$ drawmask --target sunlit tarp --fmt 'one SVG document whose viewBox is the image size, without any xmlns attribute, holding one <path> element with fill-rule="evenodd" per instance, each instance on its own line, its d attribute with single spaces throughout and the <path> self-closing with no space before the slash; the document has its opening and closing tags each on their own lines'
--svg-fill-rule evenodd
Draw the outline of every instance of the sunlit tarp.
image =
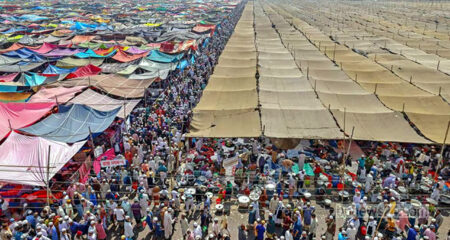
<svg viewBox="0 0 450 240">
<path fill-rule="evenodd" d="M 111 111 L 119 107 L 120 107 L 120 111 L 117 113 L 117 117 L 126 118 L 133 110 L 140 100 L 118 100 L 102 94 L 96 92 L 90 89 L 87 89 L 82 93 L 76 96 L 74 99 L 70 100 L 71 103 L 78 104 L 83 104 L 100 111 Z"/>
<path fill-rule="evenodd" d="M 12 129 L 16 129 L 20 128 L 25 127 L 35 122 L 41 118 L 51 110 L 55 103 L 0 103 L 0 139 L 3 139 L 8 132 Z"/>
<path fill-rule="evenodd" d="M 2 172 L 0 181 L 4 182 L 27 185 L 38 186 L 46 186 L 48 179 L 53 177 L 80 149 L 84 145 L 85 141 L 79 142 L 72 145 L 68 145 L 64 143 L 49 140 L 39 137 L 34 137 L 22 135 L 13 131 L 1 146 L 0 144 L 0 171 Z"/>
<path fill-rule="evenodd" d="M 30 98 L 28 102 L 47 102 L 60 103 L 64 103 L 68 101 L 74 97 L 74 95 L 82 91 L 85 87 L 81 86 L 78 86 L 74 87 L 67 88 L 63 87 L 59 87 L 49 88 L 44 87 L 42 88 Z"/>
</svg>

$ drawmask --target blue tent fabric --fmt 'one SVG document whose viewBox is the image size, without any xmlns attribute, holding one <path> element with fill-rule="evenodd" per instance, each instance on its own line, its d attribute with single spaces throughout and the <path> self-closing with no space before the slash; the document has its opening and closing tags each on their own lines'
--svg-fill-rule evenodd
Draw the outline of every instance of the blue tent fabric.
<svg viewBox="0 0 450 240">
<path fill-rule="evenodd" d="M 108 58 L 113 56 L 118 51 L 114 50 L 110 53 L 104 56 L 100 55 L 99 55 L 92 50 L 93 49 L 89 49 L 85 52 L 81 52 L 74 55 L 75 56 L 79 58 Z"/>
<path fill-rule="evenodd" d="M 190 63 L 186 60 L 182 60 L 177 67 L 179 69 L 184 70 L 189 64 Z"/>
<path fill-rule="evenodd" d="M 25 76 L 25 86 L 30 86 L 32 87 L 41 85 L 45 82 L 46 78 L 47 77 L 39 75 L 36 73 L 31 72 L 24 74 Z"/>
<path fill-rule="evenodd" d="M 169 54 L 163 53 L 157 50 L 152 50 L 147 58 L 148 60 L 157 61 L 155 62 L 169 63 L 178 62 L 184 55 L 184 53 L 176 54 L 173 55 Z"/>
<path fill-rule="evenodd" d="M 9 85 L 0 85 L 0 92 L 20 92 L 17 86 Z"/>
<path fill-rule="evenodd" d="M 36 15 L 30 14 L 25 14 L 27 15 L 23 15 L 19 17 L 22 21 L 37 21 L 46 20 L 49 18 L 45 17 L 44 17 Z"/>
<path fill-rule="evenodd" d="M 43 72 L 45 74 L 66 74 L 71 73 L 77 70 L 77 68 L 69 68 L 71 69 L 60 68 L 53 65 L 49 65 Z"/>
<path fill-rule="evenodd" d="M 46 138 L 51 140 L 69 143 L 73 143 L 81 141 L 85 139 L 89 136 L 90 132 L 94 133 L 98 133 L 102 132 L 109 127 L 109 126 L 115 118 L 120 109 L 120 107 L 110 111 L 99 111 L 84 105 L 74 104 L 69 106 L 59 105 L 59 112 L 51 115 L 45 119 L 29 127 L 19 129 L 21 131 L 34 135 Z"/>
<path fill-rule="evenodd" d="M 80 22 L 75 22 L 75 24 L 69 28 L 71 29 L 69 30 L 84 30 L 89 28 L 94 29 L 99 25 L 93 24 L 88 24 Z"/>
<path fill-rule="evenodd" d="M 17 50 L 4 53 L 2 55 L 15 58 L 28 59 L 34 62 L 39 62 L 44 61 L 44 58 L 38 54 L 26 48 L 22 48 L 22 49 Z"/>
</svg>

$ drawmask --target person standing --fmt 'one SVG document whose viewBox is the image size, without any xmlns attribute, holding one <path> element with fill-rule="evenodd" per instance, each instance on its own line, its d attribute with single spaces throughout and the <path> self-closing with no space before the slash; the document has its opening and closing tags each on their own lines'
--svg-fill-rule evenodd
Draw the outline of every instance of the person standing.
<svg viewBox="0 0 450 240">
<path fill-rule="evenodd" d="M 336 224 L 334 220 L 334 217 L 331 215 L 326 221 L 327 225 L 327 229 L 325 235 L 326 236 L 326 240 L 333 240 L 335 235 L 336 228 Z"/>
<path fill-rule="evenodd" d="M 186 239 L 187 237 L 187 233 L 189 229 L 189 226 L 188 219 L 187 219 L 185 214 L 183 213 L 181 216 L 180 223 L 183 239 Z"/>
<path fill-rule="evenodd" d="M 171 234 L 172 235 L 174 219 L 173 221 L 172 216 L 173 209 L 171 208 L 169 208 L 167 212 L 164 214 L 163 223 L 164 229 L 164 233 L 165 239 L 170 239 Z"/>
<path fill-rule="evenodd" d="M 135 199 L 133 204 L 131 205 L 131 209 L 136 222 L 136 224 L 138 227 L 141 222 L 141 207 L 139 202 L 138 199 Z"/>
<path fill-rule="evenodd" d="M 270 239 L 274 238 L 275 236 L 276 227 L 275 220 L 274 221 L 272 213 L 270 213 L 269 218 L 267 224 L 267 237 Z"/>
<path fill-rule="evenodd" d="M 238 229 L 238 240 L 247 240 L 247 235 L 246 228 L 244 224 L 242 224 Z"/>
<path fill-rule="evenodd" d="M 127 239 L 133 239 L 134 237 L 133 227 L 131 223 L 131 218 L 128 216 L 125 217 L 124 228 L 124 235 L 125 235 Z"/>
<path fill-rule="evenodd" d="M 309 240 L 313 240 L 315 238 L 315 234 L 317 230 L 318 223 L 316 217 L 316 215 L 314 213 L 311 215 L 312 219 L 311 217 L 311 222 L 308 232 L 309 230 L 309 236 L 308 234 Z"/>
<path fill-rule="evenodd" d="M 124 229 L 125 211 L 123 210 L 121 204 L 114 209 L 114 218 L 116 222 L 117 220 L 119 227 L 119 231 L 122 236 Z"/>
<path fill-rule="evenodd" d="M 256 239 L 259 240 L 264 240 L 264 235 L 266 230 L 264 226 L 265 221 L 263 220 L 256 226 L 255 231 Z"/>
<path fill-rule="evenodd" d="M 98 219 L 96 224 L 95 226 L 97 234 L 97 236 L 98 240 L 105 240 L 107 237 L 107 235 L 105 231 L 104 227 L 102 223 L 102 219 Z"/>
</svg>

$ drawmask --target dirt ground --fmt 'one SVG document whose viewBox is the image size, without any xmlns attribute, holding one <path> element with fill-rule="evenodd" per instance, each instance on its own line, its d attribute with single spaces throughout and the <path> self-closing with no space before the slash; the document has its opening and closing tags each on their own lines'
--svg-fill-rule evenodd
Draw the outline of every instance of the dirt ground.
<svg viewBox="0 0 450 240">
<path fill-rule="evenodd" d="M 224 214 L 220 213 L 215 214 L 215 204 L 212 204 L 211 209 L 213 209 L 211 213 L 212 217 L 218 217 L 220 222 L 223 218 L 227 219 L 229 232 L 233 240 L 237 239 L 238 231 L 238 227 L 242 224 L 246 224 L 248 218 L 247 209 L 238 209 L 237 202 L 231 201 L 229 203 L 230 211 Z M 329 211 L 321 206 L 316 205 L 314 201 L 312 201 L 312 205 L 316 207 L 316 213 L 319 225 L 318 231 L 316 234 L 316 239 L 320 239 L 320 235 L 324 233 L 326 225 L 324 220 Z M 443 210 L 444 222 L 438 233 L 439 239 L 446 239 L 447 233 L 450 229 L 450 218 L 447 211 Z M 345 217 L 339 209 L 342 209 L 346 206 L 339 203 L 332 203 L 332 206 L 336 209 L 337 221 L 337 228 L 342 227 Z M 135 239 L 144 239 L 148 240 L 152 239 L 147 227 L 144 229 L 135 229 L 137 236 Z M 178 220 L 175 225 L 172 240 L 180 240 L 182 239 L 180 226 Z M 194 222 L 200 222 L 199 211 L 195 215 L 190 217 L 190 225 L 191 229 Z M 111 231 L 109 231 L 110 239 L 121 239 L 118 235 Z M 249 236 L 249 240 L 255 239 L 250 232 Z M 266 219 L 268 216 L 268 211 L 264 210 Z"/>
</svg>

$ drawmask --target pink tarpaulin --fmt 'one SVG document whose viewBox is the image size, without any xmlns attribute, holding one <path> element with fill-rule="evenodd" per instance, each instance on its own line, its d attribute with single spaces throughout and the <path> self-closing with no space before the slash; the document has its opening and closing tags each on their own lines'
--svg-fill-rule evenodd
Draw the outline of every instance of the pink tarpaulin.
<svg viewBox="0 0 450 240">
<path fill-rule="evenodd" d="M 86 183 L 89 178 L 89 174 L 91 169 L 92 168 L 88 166 L 84 163 L 79 169 L 78 171 L 79 173 L 79 182 L 84 184 L 85 183 Z"/>
<path fill-rule="evenodd" d="M 101 163 L 100 165 L 101 160 L 110 160 L 115 158 L 116 157 L 115 153 L 113 149 L 110 149 L 106 151 L 98 157 L 95 160 L 93 164 L 94 170 L 97 175 L 100 172 L 101 168 Z"/>
<path fill-rule="evenodd" d="M 59 45 L 48 43 L 45 42 L 44 44 L 37 49 L 30 48 L 30 50 L 31 50 L 38 53 L 43 54 L 47 53 L 59 47 L 57 46 Z"/>
<path fill-rule="evenodd" d="M 80 92 L 85 88 L 87 87 L 84 86 L 77 86 L 69 88 L 64 87 L 46 88 L 41 88 L 37 93 L 32 96 L 28 102 L 36 103 L 41 102 L 52 102 L 65 103 L 72 99 L 76 94 Z"/>
<path fill-rule="evenodd" d="M 13 73 L 11 74 L 0 76 L 0 82 L 10 82 L 14 81 L 14 80 L 18 75 L 20 73 Z"/>
<path fill-rule="evenodd" d="M 2 139 L 10 132 L 10 128 L 15 129 L 23 128 L 32 124 L 37 121 L 50 111 L 55 104 L 54 102 L 46 103 L 4 103 L 0 102 L 0 139 Z"/>
<path fill-rule="evenodd" d="M 49 170 L 48 178 L 53 177 L 78 151 L 84 145 L 85 141 L 75 143 L 70 146 L 64 143 L 53 141 L 38 137 L 34 137 L 22 135 L 13 131 L 0 147 L 0 169 L 2 181 L 11 183 L 38 186 L 44 186 L 47 179 L 47 165 Z"/>
<path fill-rule="evenodd" d="M 132 46 L 126 50 L 127 53 L 134 54 L 142 54 L 148 52 L 148 51 L 140 49 L 139 48 L 135 46 Z"/>
</svg>

